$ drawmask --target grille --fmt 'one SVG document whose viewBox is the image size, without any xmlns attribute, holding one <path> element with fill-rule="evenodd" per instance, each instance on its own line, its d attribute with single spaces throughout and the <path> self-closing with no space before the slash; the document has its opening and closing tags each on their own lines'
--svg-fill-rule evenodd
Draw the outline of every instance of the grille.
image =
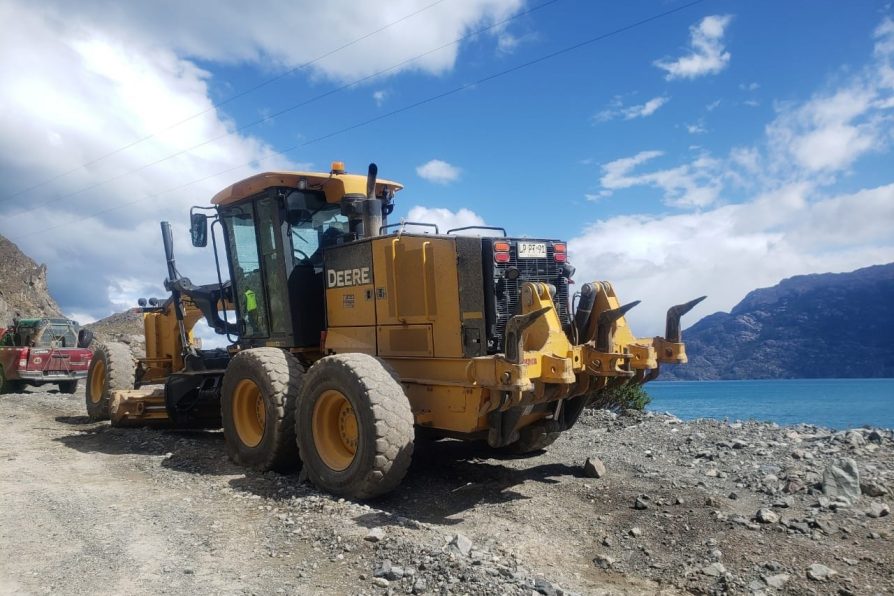
<svg viewBox="0 0 894 596">
<path fill-rule="evenodd" d="M 519 287 L 522 282 L 541 282 L 551 284 L 557 289 L 554 300 L 560 321 L 564 326 L 570 323 L 568 292 L 568 280 L 562 274 L 563 264 L 554 261 L 553 243 L 547 240 L 547 254 L 545 258 L 517 258 L 517 242 L 510 239 L 510 261 L 504 264 L 495 264 L 493 270 L 493 279 L 495 316 L 490 353 L 504 351 L 504 338 L 506 324 L 511 317 L 519 313 Z M 503 271 L 514 266 L 520 273 L 516 280 L 509 280 L 503 277 Z M 493 263 L 493 253 L 486 256 Z"/>
</svg>

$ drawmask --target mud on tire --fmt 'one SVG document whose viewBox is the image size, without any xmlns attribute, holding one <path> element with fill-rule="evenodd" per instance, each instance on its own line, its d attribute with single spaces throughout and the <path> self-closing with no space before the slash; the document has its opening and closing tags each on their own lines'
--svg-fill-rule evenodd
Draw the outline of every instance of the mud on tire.
<svg viewBox="0 0 894 596">
<path fill-rule="evenodd" d="M 133 389 L 135 384 L 136 363 L 128 345 L 119 343 L 100 344 L 94 352 L 87 375 L 85 396 L 85 400 L 88 417 L 95 421 L 110 419 L 110 398 L 112 390 L 120 390 Z M 60 384 L 60 390 L 65 392 L 64 384 Z"/>
<path fill-rule="evenodd" d="M 296 414 L 296 424 L 299 448 L 307 477 L 317 486 L 326 491 L 359 499 L 371 498 L 393 490 L 403 480 L 412 458 L 414 435 L 414 419 L 409 402 L 397 377 L 389 367 L 372 356 L 354 353 L 329 356 L 317 361 L 308 371 Z M 354 431 L 351 449 L 335 457 L 335 461 L 343 461 L 345 466 L 330 466 L 325 460 L 333 461 L 333 455 L 326 450 L 323 410 L 332 399 L 342 403 L 342 411 L 347 409 L 353 412 L 353 422 L 347 422 Z"/>
<path fill-rule="evenodd" d="M 233 462 L 262 471 L 273 470 L 283 472 L 296 470 L 300 463 L 295 435 L 295 401 L 301 390 L 304 372 L 303 367 L 293 355 L 280 349 L 264 347 L 241 351 L 230 361 L 223 379 L 221 395 L 221 416 L 228 455 Z"/>
</svg>

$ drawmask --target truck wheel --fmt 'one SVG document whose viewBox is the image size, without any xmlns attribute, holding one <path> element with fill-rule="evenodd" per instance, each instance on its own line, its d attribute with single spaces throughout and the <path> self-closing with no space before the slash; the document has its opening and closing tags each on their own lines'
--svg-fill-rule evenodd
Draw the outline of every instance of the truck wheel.
<svg viewBox="0 0 894 596">
<path fill-rule="evenodd" d="M 73 380 L 69 381 L 65 381 L 59 382 L 59 392 L 67 394 L 74 394 L 78 387 L 78 380 Z"/>
<path fill-rule="evenodd" d="M 533 453 L 541 451 L 556 441 L 562 433 L 558 431 L 554 431 L 554 424 L 535 423 L 519 430 L 519 439 L 512 443 L 501 448 L 505 453 L 520 455 Z"/>
<path fill-rule="evenodd" d="M 280 349 L 264 347 L 241 351 L 231 360 L 223 377 L 221 396 L 221 413 L 223 429 L 229 456 L 233 462 L 262 471 L 288 471 L 296 469 L 300 463 L 296 442 L 294 421 L 295 401 L 301 390 L 304 371 L 302 366 L 294 356 Z"/>
<path fill-rule="evenodd" d="M 136 367 L 134 359 L 129 347 L 119 343 L 110 343 L 99 345 L 93 354 L 87 376 L 85 398 L 86 407 L 89 418 L 94 421 L 106 420 L 110 418 L 110 400 L 111 392 L 115 390 L 125 390 L 134 388 Z M 60 383 L 60 390 L 64 391 Z"/>
<path fill-rule="evenodd" d="M 321 489 L 337 494 L 361 499 L 378 496 L 394 489 L 404 477 L 412 459 L 414 435 L 414 417 L 408 400 L 398 380 L 384 364 L 371 356 L 356 353 L 329 356 L 317 361 L 308 371 L 296 414 L 296 424 L 299 450 L 309 479 Z"/>
<path fill-rule="evenodd" d="M 15 393 L 20 393 L 24 391 L 25 385 L 22 381 L 16 380 L 8 380 L 2 366 L 0 366 L 0 394 Z"/>
</svg>

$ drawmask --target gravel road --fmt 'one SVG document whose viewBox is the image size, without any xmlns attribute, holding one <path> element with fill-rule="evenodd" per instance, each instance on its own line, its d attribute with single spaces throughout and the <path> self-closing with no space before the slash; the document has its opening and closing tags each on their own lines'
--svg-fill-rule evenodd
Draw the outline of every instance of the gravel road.
<svg viewBox="0 0 894 596">
<path fill-rule="evenodd" d="M 683 422 L 666 415 L 591 413 L 547 451 L 528 458 L 504 458 L 482 446 L 446 441 L 418 445 L 408 477 L 394 494 L 368 503 L 355 503 L 320 493 L 294 475 L 256 474 L 228 462 L 221 433 L 112 428 L 106 423 L 91 423 L 84 414 L 82 391 L 73 396 L 33 390 L 0 398 L 0 594 L 610 594 L 894 594 L 894 526 L 890 512 L 894 482 L 894 439 L 890 430 L 835 432 L 811 426 L 783 427 L 761 423 Z M 587 458 L 599 458 L 607 470 L 600 478 L 588 477 L 582 465 Z"/>
</svg>

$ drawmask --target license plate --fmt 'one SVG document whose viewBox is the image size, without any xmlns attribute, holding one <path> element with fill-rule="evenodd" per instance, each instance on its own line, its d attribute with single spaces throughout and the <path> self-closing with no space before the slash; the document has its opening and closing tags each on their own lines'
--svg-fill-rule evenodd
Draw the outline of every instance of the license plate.
<svg viewBox="0 0 894 596">
<path fill-rule="evenodd" d="M 547 255 L 546 243 L 522 242 L 518 242 L 518 258 L 545 258 Z"/>
</svg>

